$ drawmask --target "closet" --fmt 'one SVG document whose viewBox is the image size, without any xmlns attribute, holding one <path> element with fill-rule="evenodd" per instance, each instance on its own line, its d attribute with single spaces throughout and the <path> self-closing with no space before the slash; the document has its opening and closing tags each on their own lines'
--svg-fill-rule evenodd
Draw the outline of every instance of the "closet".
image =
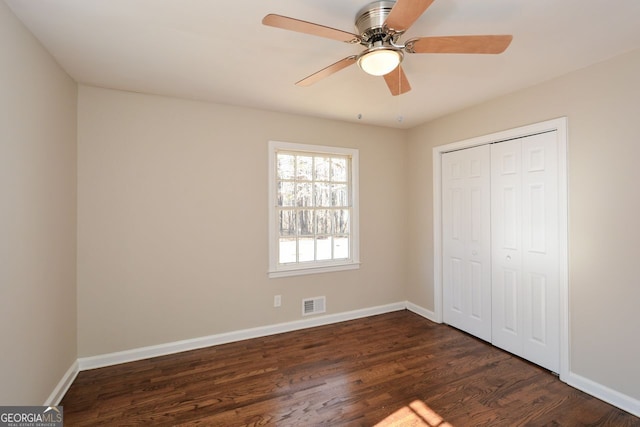
<svg viewBox="0 0 640 427">
<path fill-rule="evenodd" d="M 442 294 L 444 322 L 555 372 L 559 372 L 560 364 L 559 245 L 558 142 L 556 130 L 444 153 L 441 158 L 442 232 Z"/>
</svg>

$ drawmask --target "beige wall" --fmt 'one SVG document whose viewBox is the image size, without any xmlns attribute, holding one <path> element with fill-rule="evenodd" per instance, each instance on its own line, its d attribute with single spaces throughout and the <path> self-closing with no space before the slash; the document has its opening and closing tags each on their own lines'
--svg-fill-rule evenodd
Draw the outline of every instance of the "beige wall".
<svg viewBox="0 0 640 427">
<path fill-rule="evenodd" d="M 77 358 L 76 331 L 76 85 L 59 67 L 17 20 L 4 2 L 0 2 L 0 309 L 0 405 L 21 404 L 42 405 Z"/>
<path fill-rule="evenodd" d="M 405 199 L 405 132 L 394 130 L 204 103 L 79 86 L 78 171 L 78 239 L 79 357 L 84 357 L 301 319 L 301 298 L 327 295 L 327 313 L 336 313 L 404 301 L 406 222 L 402 220 Z M 272 140 L 359 148 L 360 155 L 361 269 L 354 271 L 274 279 L 268 279 L 267 168 L 267 141 Z M 282 294 L 282 308 L 273 308 L 273 296 Z"/>
<path fill-rule="evenodd" d="M 640 316 L 638 308 L 640 293 L 638 267 L 640 232 L 636 224 L 640 209 L 640 169 L 637 165 L 640 158 L 640 122 L 638 118 L 640 93 L 640 51 L 636 51 L 557 79 L 445 117 L 410 131 L 407 154 L 410 179 L 409 198 L 413 203 L 410 223 L 409 254 L 417 254 L 411 258 L 408 276 L 407 298 L 429 309 L 434 309 L 433 293 L 432 178 L 431 147 L 562 116 L 568 116 L 569 134 L 568 158 L 569 178 L 569 265 L 571 370 L 577 374 L 632 397 L 640 400 L 640 370 L 637 365 L 640 358 Z"/>
</svg>

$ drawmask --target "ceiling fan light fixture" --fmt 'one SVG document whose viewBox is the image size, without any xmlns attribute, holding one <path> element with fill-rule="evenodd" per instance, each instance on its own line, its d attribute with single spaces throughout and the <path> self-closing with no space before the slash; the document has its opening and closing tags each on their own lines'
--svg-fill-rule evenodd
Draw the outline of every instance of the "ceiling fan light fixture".
<svg viewBox="0 0 640 427">
<path fill-rule="evenodd" d="M 365 51 L 358 57 L 357 62 L 360 68 L 368 74 L 376 76 L 382 76 L 387 74 L 394 70 L 402 61 L 403 55 L 401 51 L 385 47 L 377 47 Z"/>
</svg>

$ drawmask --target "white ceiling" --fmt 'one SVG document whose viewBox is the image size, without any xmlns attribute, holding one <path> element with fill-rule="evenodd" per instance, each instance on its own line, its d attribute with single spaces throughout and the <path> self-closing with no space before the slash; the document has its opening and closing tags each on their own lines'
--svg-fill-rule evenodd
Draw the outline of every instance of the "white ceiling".
<svg viewBox="0 0 640 427">
<path fill-rule="evenodd" d="M 261 25 L 261 20 L 267 13 L 276 13 L 352 32 L 355 14 L 370 0 L 248 0 L 238 1 L 196 0 L 5 0 L 14 12 L 76 81 L 96 86 L 200 100 L 401 128 L 408 128 L 457 110 L 552 78 L 640 47 L 640 0 L 436 0 L 400 41 L 419 36 L 478 34 L 513 34 L 514 38 L 508 50 L 500 55 L 406 55 L 403 65 L 413 90 L 396 98 L 391 96 L 382 78 L 367 75 L 356 66 L 349 67 L 309 87 L 296 87 L 295 82 L 345 57 L 359 52 L 363 47 Z"/>
</svg>

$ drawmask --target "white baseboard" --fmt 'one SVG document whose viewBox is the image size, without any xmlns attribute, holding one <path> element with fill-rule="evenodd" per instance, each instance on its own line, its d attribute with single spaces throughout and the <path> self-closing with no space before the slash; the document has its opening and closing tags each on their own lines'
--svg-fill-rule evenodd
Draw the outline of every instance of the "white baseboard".
<svg viewBox="0 0 640 427">
<path fill-rule="evenodd" d="M 90 357 L 79 358 L 78 362 L 80 371 L 87 370 L 171 354 L 254 338 L 262 337 L 292 331 L 366 317 L 395 311 L 404 310 L 407 306 L 405 301 L 386 305 L 346 312 L 321 316 L 295 321 L 219 334 L 134 349 Z"/>
<path fill-rule="evenodd" d="M 76 359 L 63 376 L 51 394 L 44 403 L 44 406 L 58 406 L 64 396 L 75 379 L 79 372 L 79 364 Z"/>
<path fill-rule="evenodd" d="M 79 372 L 87 370 L 192 350 L 233 342 L 336 323 L 406 309 L 434 322 L 439 323 L 434 312 L 411 302 L 406 301 L 386 305 L 340 313 L 321 316 L 289 322 L 213 335 L 152 346 L 95 356 L 80 358 L 71 366 L 45 404 L 49 406 L 58 404 Z M 570 372 L 565 382 L 569 385 L 615 406 L 636 416 L 640 416 L 640 401 L 574 373 Z"/>
<path fill-rule="evenodd" d="M 599 399 L 619 408 L 640 418 L 640 401 L 589 379 L 572 372 L 569 373 L 566 383 L 571 386 Z"/>
<path fill-rule="evenodd" d="M 432 311 L 417 305 L 410 302 L 406 302 L 406 309 L 415 313 L 435 323 L 441 323 L 436 320 L 437 318 L 435 314 L 436 313 Z"/>
</svg>

